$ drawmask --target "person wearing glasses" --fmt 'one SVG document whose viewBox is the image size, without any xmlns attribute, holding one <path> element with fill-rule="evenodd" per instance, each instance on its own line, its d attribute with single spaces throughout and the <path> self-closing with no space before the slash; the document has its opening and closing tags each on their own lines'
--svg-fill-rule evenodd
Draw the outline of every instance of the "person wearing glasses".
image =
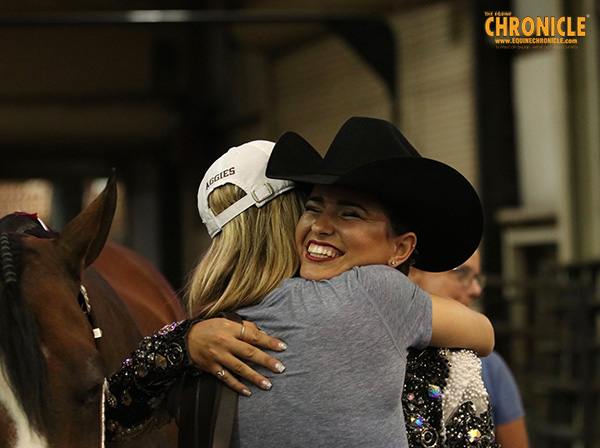
<svg viewBox="0 0 600 448">
<path fill-rule="evenodd" d="M 493 421 L 496 426 L 496 440 L 504 448 L 528 448 L 529 444 L 525 421 L 525 413 L 518 387 L 513 375 L 504 359 L 494 350 L 489 356 L 482 358 L 482 375 L 484 384 L 489 394 Z M 452 298 L 470 308 L 473 302 L 481 297 L 487 280 L 481 271 L 481 263 L 480 254 L 477 250 L 467 261 L 453 270 L 436 273 L 422 271 L 413 267 L 410 268 L 409 278 L 423 289 L 431 293 Z"/>
</svg>

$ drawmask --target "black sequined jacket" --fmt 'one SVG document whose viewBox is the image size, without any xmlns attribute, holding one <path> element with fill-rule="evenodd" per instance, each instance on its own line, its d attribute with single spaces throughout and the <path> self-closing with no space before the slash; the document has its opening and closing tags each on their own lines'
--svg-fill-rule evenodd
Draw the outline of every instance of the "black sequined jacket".
<svg viewBox="0 0 600 448">
<path fill-rule="evenodd" d="M 198 374 L 198 370 L 194 367 L 187 350 L 187 335 L 190 329 L 199 320 L 186 320 L 167 325 L 150 336 L 145 337 L 131 356 L 124 361 L 121 368 L 108 379 L 108 389 L 105 394 L 105 431 L 107 441 L 116 441 L 132 437 L 152 427 L 158 427 L 168 422 L 170 418 L 165 399 L 168 391 L 175 381 L 187 374 Z"/>
</svg>

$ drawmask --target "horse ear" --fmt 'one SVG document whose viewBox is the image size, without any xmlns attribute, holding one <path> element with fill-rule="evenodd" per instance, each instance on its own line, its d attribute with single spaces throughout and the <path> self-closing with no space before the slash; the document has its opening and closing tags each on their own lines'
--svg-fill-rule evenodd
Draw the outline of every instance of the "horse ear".
<svg viewBox="0 0 600 448">
<path fill-rule="evenodd" d="M 117 198 L 117 185 L 116 176 L 114 168 L 108 179 L 107 184 L 101 194 L 77 216 L 65 226 L 58 238 L 59 246 L 76 259 L 72 260 L 78 264 L 83 261 L 83 267 L 87 268 L 98 256 L 103 248 L 109 233 L 116 208 Z"/>
</svg>

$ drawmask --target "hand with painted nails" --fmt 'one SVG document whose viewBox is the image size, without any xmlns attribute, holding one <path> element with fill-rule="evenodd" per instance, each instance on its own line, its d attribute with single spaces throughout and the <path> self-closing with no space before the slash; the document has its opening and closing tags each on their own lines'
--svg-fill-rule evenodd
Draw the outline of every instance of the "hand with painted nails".
<svg viewBox="0 0 600 448">
<path fill-rule="evenodd" d="M 200 369 L 211 374 L 215 375 L 231 388 L 241 394 L 247 396 L 251 394 L 247 386 L 240 382 L 235 375 L 244 378 L 265 390 L 269 390 L 272 385 L 269 380 L 255 371 L 241 360 L 246 360 L 265 367 L 276 373 L 281 373 L 286 369 L 280 361 L 262 351 L 258 347 L 280 352 L 287 348 L 285 343 L 262 332 L 251 322 L 243 321 L 242 325 L 224 318 L 215 318 L 198 322 L 191 329 L 188 335 L 188 350 L 191 358 Z"/>
</svg>

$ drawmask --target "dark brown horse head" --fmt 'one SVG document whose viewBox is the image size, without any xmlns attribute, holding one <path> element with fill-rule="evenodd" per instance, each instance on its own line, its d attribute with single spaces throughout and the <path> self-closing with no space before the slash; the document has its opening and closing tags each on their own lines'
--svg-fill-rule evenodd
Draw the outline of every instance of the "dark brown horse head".
<svg viewBox="0 0 600 448">
<path fill-rule="evenodd" d="M 112 174 L 103 193 L 64 228 L 59 236 L 44 229 L 38 220 L 31 216 L 11 215 L 0 220 L 0 256 L 2 271 L 0 278 L 0 359 L 2 370 L 0 377 L 0 445 L 4 447 L 53 447 L 76 448 L 100 447 L 102 443 L 102 412 L 104 373 L 103 361 L 97 348 L 89 319 L 82 310 L 78 300 L 84 270 L 97 258 L 105 243 L 116 207 L 116 180 Z"/>
</svg>

